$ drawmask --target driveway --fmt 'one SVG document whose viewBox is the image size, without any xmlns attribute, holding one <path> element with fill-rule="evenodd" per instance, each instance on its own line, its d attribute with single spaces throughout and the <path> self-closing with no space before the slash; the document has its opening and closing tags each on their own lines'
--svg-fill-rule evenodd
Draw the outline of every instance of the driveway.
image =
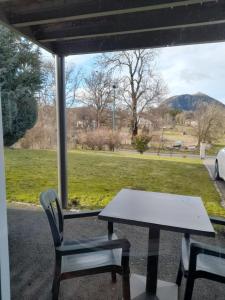
<svg viewBox="0 0 225 300">
<path fill-rule="evenodd" d="M 214 182 L 214 184 L 221 197 L 221 204 L 225 209 L 225 181 L 219 180 L 214 180 L 214 170 L 215 158 L 208 158 L 203 161 L 208 171 L 210 176 Z"/>
<path fill-rule="evenodd" d="M 156 156 L 156 155 L 164 157 L 179 157 L 184 158 L 182 157 L 191 158 L 195 158 L 199 159 L 200 158 L 199 154 L 193 154 L 185 152 L 179 152 L 181 153 L 174 152 L 168 153 L 162 152 L 156 153 L 158 152 L 149 152 L 147 151 L 142 154 L 143 155 L 149 155 Z M 133 154 L 137 154 L 139 153 L 135 150 L 129 149 L 131 150 L 123 150 L 122 149 L 114 151 L 118 153 Z M 214 156 L 207 155 L 207 158 L 212 159 L 214 159 Z"/>
</svg>

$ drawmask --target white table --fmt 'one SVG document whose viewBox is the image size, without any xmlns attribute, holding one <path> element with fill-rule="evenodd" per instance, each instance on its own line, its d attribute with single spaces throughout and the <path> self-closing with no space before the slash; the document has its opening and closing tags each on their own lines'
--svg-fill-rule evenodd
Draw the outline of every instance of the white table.
<svg viewBox="0 0 225 300">
<path fill-rule="evenodd" d="M 147 273 L 146 280 L 143 276 L 137 275 L 131 275 L 131 291 L 132 299 L 140 300 L 147 299 L 157 299 L 164 300 L 177 299 L 177 287 L 174 283 L 170 283 L 158 280 L 157 276 L 158 270 L 159 245 L 160 241 L 160 230 L 164 230 L 208 236 L 214 236 L 215 233 L 202 201 L 200 197 L 195 197 L 163 193 L 149 192 L 127 189 L 122 189 L 116 196 L 102 211 L 99 215 L 99 219 L 108 221 L 140 226 L 149 228 L 148 252 Z"/>
</svg>

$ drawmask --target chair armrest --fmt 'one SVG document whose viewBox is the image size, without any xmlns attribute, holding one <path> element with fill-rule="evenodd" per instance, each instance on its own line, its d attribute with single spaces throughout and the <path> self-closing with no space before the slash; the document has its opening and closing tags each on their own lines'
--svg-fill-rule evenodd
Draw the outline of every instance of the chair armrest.
<svg viewBox="0 0 225 300">
<path fill-rule="evenodd" d="M 65 220 L 71 219 L 82 218 L 87 217 L 98 216 L 98 214 L 102 211 L 100 210 L 95 210 L 91 211 L 75 213 L 72 213 L 66 214 L 63 216 Z M 108 224 L 108 233 L 109 239 L 111 239 L 113 234 L 113 222 L 109 221 Z"/>
<path fill-rule="evenodd" d="M 199 254 L 203 254 L 217 257 L 221 257 L 221 258 L 225 259 L 225 249 L 222 248 L 222 249 L 216 246 L 209 245 L 202 243 L 198 242 L 194 242 L 190 244 L 190 256 L 192 256 L 192 255 L 196 256 Z"/>
<path fill-rule="evenodd" d="M 120 247 L 123 251 L 123 254 L 121 255 L 125 255 L 129 254 L 130 244 L 128 240 L 124 239 L 119 239 L 115 240 L 111 240 L 102 242 L 95 242 L 87 244 L 73 245 L 63 245 L 55 248 L 57 254 L 61 256 L 79 254 L 85 253 L 94 252 L 105 250 L 119 249 Z"/>
<path fill-rule="evenodd" d="M 197 259 L 198 255 L 200 254 L 211 255 L 209 256 L 219 257 L 223 259 L 225 259 L 225 249 L 219 247 L 206 244 L 201 242 L 197 242 L 189 238 L 183 238 L 182 241 L 182 258 L 184 266 L 187 266 L 189 272 L 194 272 L 196 271 Z"/>
<path fill-rule="evenodd" d="M 75 213 L 65 214 L 64 217 L 64 219 L 71 219 L 78 218 L 89 217 L 96 216 L 102 211 L 100 210 L 95 210 L 91 211 L 83 212 Z"/>
<path fill-rule="evenodd" d="M 225 218 L 219 217 L 210 216 L 210 220 L 213 224 L 224 225 L 225 227 Z"/>
</svg>

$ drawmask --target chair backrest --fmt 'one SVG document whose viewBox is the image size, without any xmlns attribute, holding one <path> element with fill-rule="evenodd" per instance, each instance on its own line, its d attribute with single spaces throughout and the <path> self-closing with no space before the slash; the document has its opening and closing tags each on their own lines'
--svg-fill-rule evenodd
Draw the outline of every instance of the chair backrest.
<svg viewBox="0 0 225 300">
<path fill-rule="evenodd" d="M 48 219 L 52 234 L 55 247 L 60 246 L 63 240 L 63 213 L 61 208 L 57 194 L 54 190 L 50 189 L 50 190 L 41 193 L 40 198 L 40 202 L 42 206 L 46 213 Z"/>
</svg>

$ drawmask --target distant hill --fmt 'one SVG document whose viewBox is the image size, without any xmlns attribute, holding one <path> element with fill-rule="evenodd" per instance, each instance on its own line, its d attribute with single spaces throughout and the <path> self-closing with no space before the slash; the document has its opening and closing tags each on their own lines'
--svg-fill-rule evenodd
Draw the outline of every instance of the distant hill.
<svg viewBox="0 0 225 300">
<path fill-rule="evenodd" d="M 183 111 L 195 111 L 199 104 L 204 103 L 210 104 L 214 104 L 222 107 L 225 108 L 225 105 L 219 101 L 203 93 L 197 93 L 192 95 L 188 94 L 179 95 L 171 97 L 165 100 L 161 105 L 166 106 L 172 109 L 175 109 Z"/>
</svg>

